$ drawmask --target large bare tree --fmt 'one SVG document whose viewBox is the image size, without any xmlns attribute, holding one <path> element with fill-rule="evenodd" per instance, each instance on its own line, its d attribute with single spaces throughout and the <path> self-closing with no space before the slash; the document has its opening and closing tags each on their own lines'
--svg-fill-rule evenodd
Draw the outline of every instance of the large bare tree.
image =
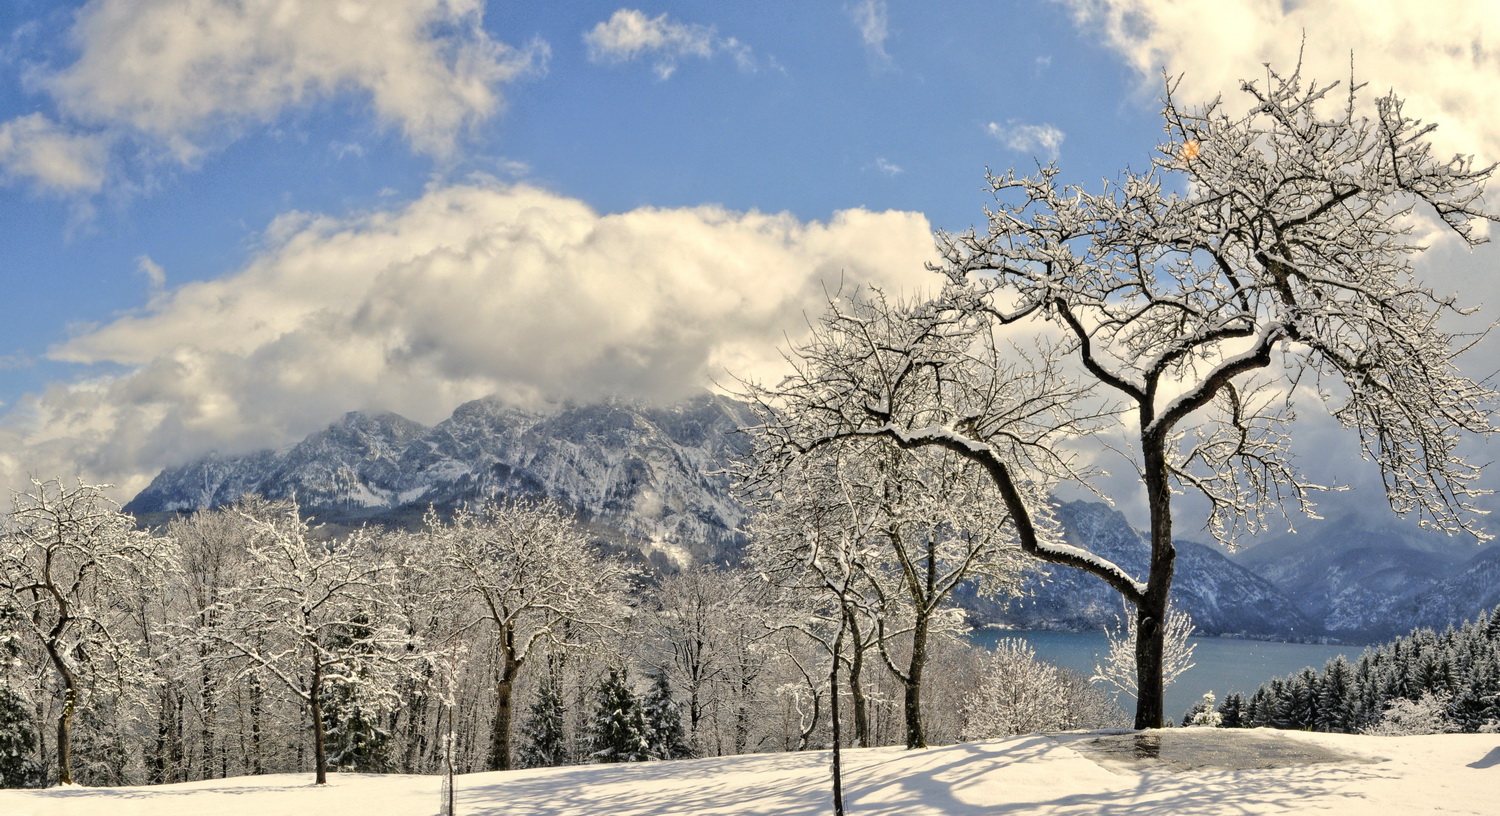
<svg viewBox="0 0 1500 816">
<path fill-rule="evenodd" d="M 1229 545 L 1293 503 L 1305 512 L 1318 485 L 1298 470 L 1290 450 L 1291 393 L 1299 387 L 1360 438 L 1365 456 L 1379 465 L 1391 507 L 1441 529 L 1485 537 L 1471 515 L 1479 470 L 1457 450 L 1463 436 L 1492 433 L 1492 391 L 1462 374 L 1455 360 L 1471 339 L 1451 333 L 1447 321 L 1465 310 L 1416 280 L 1411 259 L 1424 248 L 1414 239 L 1413 219 L 1433 218 L 1470 245 L 1484 241 L 1482 191 L 1493 169 L 1461 156 L 1438 158 L 1426 138 L 1432 127 L 1408 117 L 1394 93 L 1375 100 L 1372 117 L 1361 114 L 1357 86 L 1322 85 L 1268 71 L 1264 81 L 1243 83 L 1249 106 L 1231 114 L 1219 100 L 1199 108 L 1179 105 L 1168 82 L 1163 115 L 1167 139 L 1145 172 L 1129 172 L 1097 194 L 1061 184 L 1055 164 L 1026 177 L 989 175 L 996 202 L 985 230 L 939 235 L 943 295 L 925 304 L 891 306 L 879 297 L 834 302 L 809 341 L 790 350 L 794 374 L 778 387 L 750 389 L 764 421 L 757 431 L 768 470 L 853 437 L 878 437 L 904 448 L 939 447 L 977 462 L 993 481 L 1009 514 L 1006 526 L 1025 553 L 1099 576 L 1133 606 L 1137 629 L 1137 728 L 1162 724 L 1162 639 L 1175 564 L 1173 495 L 1188 490 L 1207 498 L 1206 530 Z M 1064 480 L 1098 488 L 1095 477 L 1067 454 L 1090 441 L 1118 450 L 1138 471 L 1149 513 L 1148 568 L 1143 576 L 1047 534 L 1047 492 Z M 1018 344 L 1002 353 L 1002 336 Z"/>
</svg>

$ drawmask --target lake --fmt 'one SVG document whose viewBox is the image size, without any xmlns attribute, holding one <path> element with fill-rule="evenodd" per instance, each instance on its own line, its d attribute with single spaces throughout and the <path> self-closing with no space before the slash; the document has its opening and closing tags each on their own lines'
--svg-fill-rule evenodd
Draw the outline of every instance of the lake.
<svg viewBox="0 0 1500 816">
<path fill-rule="evenodd" d="M 1353 662 L 1363 651 L 1363 646 L 1335 646 L 1193 636 L 1193 665 L 1165 690 L 1165 714 L 1175 722 L 1210 689 L 1221 702 L 1227 693 L 1237 691 L 1249 696 L 1261 685 L 1274 677 L 1282 677 L 1309 665 L 1319 670 L 1333 656 L 1344 654 Z M 1093 674 L 1095 662 L 1108 653 L 1107 639 L 1102 632 L 1092 633 L 981 629 L 973 631 L 970 640 L 988 649 L 1002 638 L 1023 638 L 1033 647 L 1039 658 L 1074 670 L 1087 677 Z M 1119 701 L 1128 714 L 1134 714 L 1134 701 L 1123 696 Z"/>
</svg>

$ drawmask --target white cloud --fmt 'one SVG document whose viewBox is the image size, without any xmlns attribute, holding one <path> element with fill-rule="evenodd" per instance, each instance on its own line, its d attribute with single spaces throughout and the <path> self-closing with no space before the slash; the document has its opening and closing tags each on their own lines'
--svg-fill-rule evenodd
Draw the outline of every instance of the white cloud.
<svg viewBox="0 0 1500 816">
<path fill-rule="evenodd" d="M 166 274 L 164 269 L 156 262 L 147 255 L 137 257 L 137 269 L 139 273 L 146 277 L 149 296 L 153 300 L 160 296 L 165 291 L 166 281 Z"/>
<path fill-rule="evenodd" d="M 1356 79 L 1369 83 L 1369 99 L 1392 88 L 1408 100 L 1407 113 L 1441 125 L 1435 142 L 1446 151 L 1477 153 L 1491 161 L 1500 160 L 1500 107 L 1493 103 L 1500 94 L 1500 34 L 1493 0 L 1454 0 L 1435 5 L 1393 0 L 1321 0 L 1317 2 L 1269 2 L 1265 0 L 1228 0 L 1208 6 L 1171 0 L 1057 0 L 1072 9 L 1076 19 L 1123 56 L 1152 94 L 1161 93 L 1161 71 L 1184 76 L 1179 95 L 1191 102 L 1205 102 L 1222 93 L 1232 109 L 1240 107 L 1240 80 L 1264 80 L 1263 62 L 1288 73 L 1302 56 L 1304 76 L 1324 82 L 1349 80 L 1351 53 Z"/>
<path fill-rule="evenodd" d="M 653 18 L 638 10 L 621 8 L 607 20 L 599 23 L 583 35 L 591 61 L 618 63 L 648 56 L 654 57 L 654 70 L 663 81 L 672 75 L 682 59 L 690 57 L 708 59 L 718 52 L 730 54 L 741 71 L 751 72 L 757 69 L 751 48 L 733 37 L 718 39 L 715 27 L 671 21 L 665 13 Z"/>
<path fill-rule="evenodd" d="M 847 8 L 849 14 L 873 63 L 878 67 L 888 67 L 892 61 L 885 45 L 889 35 L 889 20 L 887 6 L 885 0 L 861 0 Z"/>
<path fill-rule="evenodd" d="M 125 131 L 162 146 L 178 161 L 189 163 L 243 125 L 270 121 L 289 108 L 347 92 L 367 95 L 380 121 L 398 128 L 414 150 L 441 157 L 452 154 L 465 129 L 496 114 L 503 103 L 498 87 L 546 64 L 548 48 L 539 41 L 519 50 L 491 39 L 481 26 L 483 0 L 338 0 L 93 0 L 78 13 L 72 33 L 80 54 L 74 63 L 33 81 L 53 96 L 62 114 L 73 122 Z"/>
<path fill-rule="evenodd" d="M 28 179 L 41 190 L 72 194 L 97 192 L 105 183 L 110 141 L 101 135 L 72 133 L 38 112 L 0 123 L 0 170 L 12 179 Z"/>
<path fill-rule="evenodd" d="M 155 299 L 146 309 L 80 335 L 52 350 L 54 359 L 123 368 L 123 374 L 56 386 L 28 398 L 0 422 L 0 477 L 74 472 L 137 490 L 158 468 L 215 450 L 241 451 L 295 440 L 353 408 L 385 409 L 430 423 L 463 401 L 493 392 L 514 398 L 593 398 L 607 393 L 666 400 L 692 392 L 728 371 L 765 377 L 781 370 L 775 347 L 820 309 L 825 286 L 868 280 L 907 293 L 936 283 L 922 266 L 933 254 L 929 224 L 919 213 L 845 211 L 825 223 L 803 222 L 785 214 L 739 213 L 716 208 L 646 209 L 602 216 L 579 202 L 529 187 L 494 184 L 436 187 L 408 206 L 346 218 L 290 213 L 266 229 L 263 248 L 242 270 L 216 281 L 187 283 Z"/>
<path fill-rule="evenodd" d="M 1057 159 L 1065 136 L 1064 132 L 1049 124 L 1034 125 L 1009 122 L 1003 125 L 991 121 L 985 128 L 987 133 L 1009 148 L 1018 152 L 1042 156 L 1050 160 Z"/>
<path fill-rule="evenodd" d="M 903 172 L 903 168 L 889 161 L 882 157 L 877 157 L 875 164 L 876 168 L 881 172 L 892 178 Z"/>
</svg>

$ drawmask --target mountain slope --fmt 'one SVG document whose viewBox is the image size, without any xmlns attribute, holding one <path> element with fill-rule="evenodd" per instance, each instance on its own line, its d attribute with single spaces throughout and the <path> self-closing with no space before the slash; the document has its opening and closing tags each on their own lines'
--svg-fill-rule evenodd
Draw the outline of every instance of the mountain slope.
<svg viewBox="0 0 1500 816">
<path fill-rule="evenodd" d="M 1486 566 L 1500 559 L 1497 548 L 1479 549 L 1470 541 L 1428 532 L 1388 520 L 1371 521 L 1353 513 L 1310 523 L 1297 533 L 1277 536 L 1236 554 L 1235 561 L 1265 577 L 1312 619 L 1319 622 L 1334 636 L 1357 641 L 1379 641 L 1419 626 L 1438 628 L 1469 618 L 1495 604 L 1495 592 L 1484 585 Z"/>
<path fill-rule="evenodd" d="M 1206 546 L 1180 540 L 1173 589 L 1175 601 L 1191 614 L 1199 631 L 1205 634 L 1239 634 L 1268 637 L 1316 637 L 1322 632 L 1270 583 Z M 1095 630 L 1114 623 L 1123 610 L 1118 594 L 1099 578 L 1075 569 L 1052 566 L 1027 578 L 1021 598 L 986 605 L 986 617 L 1015 628 L 1042 629 Z M 1060 505 L 1058 513 L 1068 542 L 1108 558 L 1138 576 L 1144 574 L 1149 547 L 1142 534 L 1131 528 L 1122 514 L 1098 502 L 1071 502 Z"/>
<path fill-rule="evenodd" d="M 551 496 L 572 509 L 601 536 L 678 563 L 735 557 L 742 542 L 743 509 L 730 497 L 725 469 L 743 443 L 734 431 L 747 421 L 743 407 L 731 400 L 707 395 L 663 409 L 618 401 L 529 413 L 489 398 L 465 404 L 432 429 L 393 414 L 352 414 L 289 448 L 237 457 L 212 456 L 162 473 L 125 507 L 135 514 L 178 512 L 223 505 L 251 492 L 278 499 L 295 496 L 304 508 L 326 521 L 411 521 L 431 506 L 444 510 L 493 496 Z"/>
</svg>

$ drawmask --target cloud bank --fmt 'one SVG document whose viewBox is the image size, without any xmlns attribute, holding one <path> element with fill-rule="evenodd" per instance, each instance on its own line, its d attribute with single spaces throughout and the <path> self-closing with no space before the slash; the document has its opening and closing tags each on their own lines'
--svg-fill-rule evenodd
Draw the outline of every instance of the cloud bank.
<svg viewBox="0 0 1500 816">
<path fill-rule="evenodd" d="M 527 73 L 543 70 L 550 51 L 539 40 L 519 49 L 493 40 L 482 27 L 484 0 L 342 0 L 338 2 L 270 0 L 92 0 L 77 13 L 71 33 L 78 59 L 56 70 L 38 70 L 28 77 L 28 86 L 52 98 L 59 122 L 35 114 L 0 124 L 0 165 L 12 179 L 24 177 L 49 192 L 93 193 L 104 184 L 109 145 L 129 139 L 149 154 L 188 166 L 250 125 L 271 122 L 287 110 L 346 93 L 366 97 L 379 123 L 398 129 L 413 150 L 440 158 L 451 157 L 467 129 L 497 114 L 503 105 L 500 87 Z"/>
<path fill-rule="evenodd" d="M 493 393 L 516 400 L 593 399 L 609 393 L 658 401 L 679 398 L 732 374 L 769 376 L 780 371 L 777 347 L 821 310 L 825 287 L 864 281 L 907 293 L 934 283 L 921 264 L 933 256 L 930 226 L 920 214 L 855 210 L 837 213 L 828 223 L 804 222 L 786 214 L 738 213 L 717 208 L 643 209 L 605 216 L 574 200 L 531 187 L 475 183 L 434 188 L 403 208 L 345 217 L 293 213 L 270 225 L 258 253 L 243 269 L 217 280 L 190 283 L 155 296 L 147 308 L 73 338 L 50 352 L 55 359 L 111 368 L 121 373 L 53 387 L 30 397 L 0 422 L 0 470 L 13 483 L 28 473 L 74 473 L 137 491 L 160 467 L 185 461 L 209 450 L 242 451 L 294 441 L 354 408 L 391 410 L 428 423 L 441 419 L 462 401 Z"/>
</svg>

